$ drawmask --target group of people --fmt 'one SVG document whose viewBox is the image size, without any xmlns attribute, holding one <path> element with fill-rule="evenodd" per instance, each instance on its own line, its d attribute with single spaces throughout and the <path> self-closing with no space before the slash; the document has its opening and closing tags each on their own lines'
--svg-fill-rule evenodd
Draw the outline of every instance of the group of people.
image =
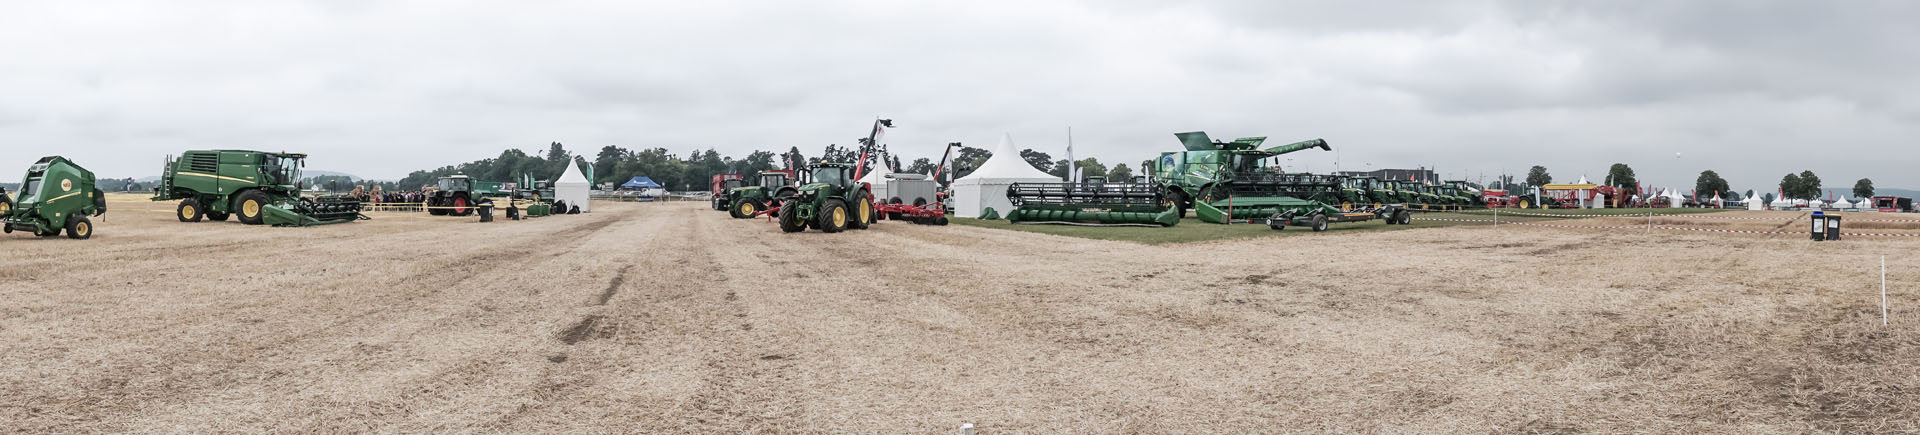
<svg viewBox="0 0 1920 435">
<path fill-rule="evenodd" d="M 362 186 L 357 186 L 348 195 L 365 204 L 390 204 L 386 206 L 377 207 L 384 211 L 423 211 L 422 206 L 428 196 L 428 192 L 424 190 L 385 192 L 378 185 L 369 189 Z"/>
</svg>

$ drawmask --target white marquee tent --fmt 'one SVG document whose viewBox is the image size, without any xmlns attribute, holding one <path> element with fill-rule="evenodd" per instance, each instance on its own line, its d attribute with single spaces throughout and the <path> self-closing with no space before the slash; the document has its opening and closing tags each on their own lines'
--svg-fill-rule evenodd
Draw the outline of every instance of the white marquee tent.
<svg viewBox="0 0 1920 435">
<path fill-rule="evenodd" d="M 1853 207 L 1853 203 L 1848 201 L 1843 195 L 1830 205 L 1834 208 L 1844 209 Z"/>
<path fill-rule="evenodd" d="M 1764 210 L 1766 206 L 1763 200 L 1757 192 L 1754 192 L 1745 202 L 1747 210 L 1753 211 Z"/>
<path fill-rule="evenodd" d="M 1006 196 L 1007 189 L 1013 183 L 1036 182 L 1060 183 L 1062 179 L 1035 168 L 1025 161 L 1014 146 L 1009 133 L 1005 134 L 986 162 L 967 176 L 954 180 L 952 185 L 954 194 L 954 209 L 956 217 L 971 218 L 978 217 L 989 207 L 1003 216 L 1014 208 Z"/>
<path fill-rule="evenodd" d="M 575 164 L 569 164 L 564 172 L 554 184 L 554 198 L 559 201 L 564 201 L 569 207 L 577 206 L 583 214 L 589 212 L 590 206 L 590 184 Z"/>
<path fill-rule="evenodd" d="M 893 174 L 884 167 L 868 167 L 868 173 L 857 181 L 869 184 L 873 188 L 871 192 L 877 202 L 883 202 L 888 197 L 887 183 L 892 179 L 888 177 Z"/>
<path fill-rule="evenodd" d="M 1686 197 L 1676 191 L 1669 191 L 1667 195 L 1670 201 L 1670 208 L 1682 208 L 1686 199 Z"/>
</svg>

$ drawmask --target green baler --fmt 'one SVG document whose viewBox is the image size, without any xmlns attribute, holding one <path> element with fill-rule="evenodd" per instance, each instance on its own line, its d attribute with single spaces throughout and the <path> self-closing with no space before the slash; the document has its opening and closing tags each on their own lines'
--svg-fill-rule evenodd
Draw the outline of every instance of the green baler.
<svg viewBox="0 0 1920 435">
<path fill-rule="evenodd" d="M 88 216 L 98 216 L 106 212 L 105 196 L 95 188 L 94 174 L 61 156 L 43 157 L 30 167 L 15 198 L 0 189 L 0 231 L 11 233 L 16 230 L 27 231 L 42 237 L 58 236 L 64 230 L 69 237 L 75 239 L 89 239 L 94 230 Z"/>
<path fill-rule="evenodd" d="M 169 159 L 163 168 L 161 181 L 155 188 L 154 201 L 180 200 L 175 216 L 182 222 L 197 222 L 204 218 L 222 222 L 232 215 L 248 225 L 303 226 L 348 222 L 369 219 L 361 213 L 361 202 L 344 195 L 323 195 L 310 198 L 301 196 L 298 182 L 306 154 L 239 150 L 195 150 L 186 152 L 178 159 Z"/>
</svg>

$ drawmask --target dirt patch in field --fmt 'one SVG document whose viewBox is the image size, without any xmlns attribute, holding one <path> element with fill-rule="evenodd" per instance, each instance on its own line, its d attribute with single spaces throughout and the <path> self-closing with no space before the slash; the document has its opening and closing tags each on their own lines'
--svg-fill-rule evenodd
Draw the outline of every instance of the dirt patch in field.
<svg viewBox="0 0 1920 435">
<path fill-rule="evenodd" d="M 92 240 L 5 240 L 9 257 L 38 271 L 64 264 L 112 264 L 80 274 L 1 271 L 0 360 L 0 425 L 20 432 L 345 432 L 940 433 L 971 422 L 984 433 L 1267 433 L 1271 432 L 1556 433 L 1894 433 L 1920 431 L 1920 325 L 1902 301 L 1920 300 L 1920 239 L 1868 239 L 1815 243 L 1797 237 L 1479 225 L 1148 246 L 964 226 L 932 227 L 885 221 L 864 232 L 784 234 L 766 220 L 734 220 L 699 203 L 597 204 L 594 214 L 480 224 L 471 219 L 380 212 L 373 221 L 300 229 L 173 221 L 170 204 L 121 204 Z M 1661 218 L 1705 228 L 1796 231 L 1807 221 L 1788 212 L 1751 212 Z M 1879 325 L 1878 260 L 1887 255 L 1891 323 Z M 1580 225 L 1645 225 L 1625 217 L 1568 221 Z"/>
</svg>

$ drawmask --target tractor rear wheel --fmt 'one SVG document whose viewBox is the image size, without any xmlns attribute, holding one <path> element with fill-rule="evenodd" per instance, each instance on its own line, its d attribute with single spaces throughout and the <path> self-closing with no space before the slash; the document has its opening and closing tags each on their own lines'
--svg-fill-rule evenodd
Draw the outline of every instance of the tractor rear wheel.
<svg viewBox="0 0 1920 435">
<path fill-rule="evenodd" d="M 851 229 L 862 230 L 867 229 L 875 220 L 872 203 L 870 199 L 863 195 L 856 200 L 856 204 L 854 209 L 850 211 L 850 219 L 847 227 Z"/>
<path fill-rule="evenodd" d="M 176 213 L 177 217 L 180 222 L 199 222 L 203 216 L 203 212 L 200 204 L 197 199 L 189 198 L 180 202 L 177 208 Z"/>
<path fill-rule="evenodd" d="M 234 212 L 241 223 L 249 225 L 259 225 L 264 222 L 263 211 L 267 204 L 267 195 L 257 190 L 244 192 L 237 196 L 233 205 Z"/>
<path fill-rule="evenodd" d="M 839 199 L 828 199 L 825 204 L 816 214 L 816 227 L 827 233 L 838 233 L 848 228 L 850 217 L 845 202 Z"/>
<path fill-rule="evenodd" d="M 1318 232 L 1327 230 L 1328 226 L 1328 221 L 1325 215 L 1316 215 L 1311 220 L 1311 227 L 1313 231 Z"/>
<path fill-rule="evenodd" d="M 797 200 L 793 199 L 788 199 L 782 202 L 779 215 L 779 219 L 780 227 L 783 232 L 800 232 L 806 229 L 805 223 L 800 220 L 797 212 L 799 204 Z"/>
<path fill-rule="evenodd" d="M 227 221 L 231 215 L 228 213 L 212 211 L 208 211 L 205 213 L 207 219 L 213 221 Z"/>
<path fill-rule="evenodd" d="M 91 237 L 92 227 L 90 221 L 87 217 L 75 214 L 71 216 L 66 227 L 66 231 L 69 238 L 79 240 L 85 240 Z"/>
<path fill-rule="evenodd" d="M 448 214 L 454 216 L 470 216 L 474 211 L 467 197 L 463 195 L 453 197 L 451 204 L 452 208 Z M 558 212 L 554 214 L 562 214 Z"/>
</svg>

